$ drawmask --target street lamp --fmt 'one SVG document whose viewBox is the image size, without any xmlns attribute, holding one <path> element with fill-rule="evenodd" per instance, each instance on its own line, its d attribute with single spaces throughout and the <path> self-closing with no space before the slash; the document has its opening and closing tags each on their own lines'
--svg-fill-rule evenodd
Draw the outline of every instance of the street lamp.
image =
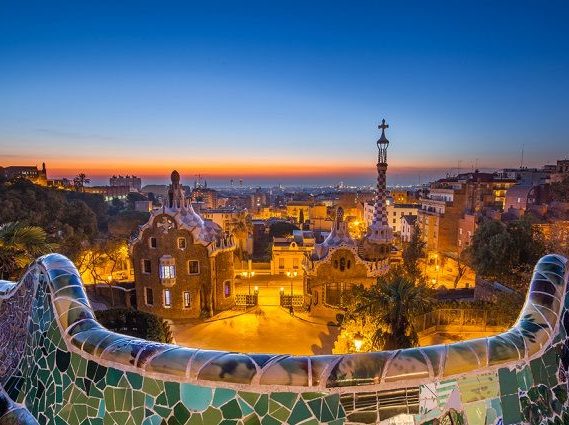
<svg viewBox="0 0 569 425">
<path fill-rule="evenodd" d="M 298 274 L 297 271 L 292 271 L 294 272 L 287 271 L 286 274 L 291 279 L 290 283 L 291 287 L 290 296 L 291 294 L 291 302 L 292 304 L 293 288 L 293 279 L 297 277 Z"/>
<path fill-rule="evenodd" d="M 358 352 L 360 351 L 363 344 L 363 335 L 359 332 L 357 332 L 354 336 L 354 345 L 356 352 Z"/>
<path fill-rule="evenodd" d="M 251 295 L 251 282 L 250 280 L 253 276 L 254 278 L 255 272 L 253 271 L 243 271 L 242 273 L 241 271 L 241 276 L 248 279 L 248 295 Z"/>
</svg>

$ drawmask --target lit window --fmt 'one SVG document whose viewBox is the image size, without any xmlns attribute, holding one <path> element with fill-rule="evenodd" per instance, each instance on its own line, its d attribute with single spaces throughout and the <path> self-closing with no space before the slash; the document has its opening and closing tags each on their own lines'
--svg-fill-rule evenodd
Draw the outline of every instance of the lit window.
<svg viewBox="0 0 569 425">
<path fill-rule="evenodd" d="M 176 274 L 175 263 L 175 259 L 169 255 L 165 255 L 160 258 L 159 263 L 159 276 L 163 284 L 173 284 L 175 280 Z"/>
<path fill-rule="evenodd" d="M 178 248 L 181 249 L 185 249 L 186 247 L 186 239 L 184 238 L 178 238 L 177 242 L 178 244 Z"/>
<path fill-rule="evenodd" d="M 145 274 L 149 274 L 152 272 L 151 265 L 151 260 L 147 259 L 143 259 L 142 262 L 143 273 Z"/>
<path fill-rule="evenodd" d="M 299 267 L 299 259 L 297 258 L 293 258 L 293 267 L 294 269 L 298 269 Z"/>
<path fill-rule="evenodd" d="M 184 291 L 183 294 L 183 307 L 186 308 L 190 308 L 191 306 L 191 293 L 188 291 Z"/>
<path fill-rule="evenodd" d="M 171 294 L 170 289 L 164 289 L 163 292 L 163 297 L 164 307 L 168 308 L 171 307 Z"/>
<path fill-rule="evenodd" d="M 224 295 L 226 298 L 230 296 L 231 294 L 231 282 L 230 280 L 226 280 L 224 283 Z"/>
<path fill-rule="evenodd" d="M 150 288 L 146 287 L 145 290 L 145 304 L 151 306 L 154 304 L 153 294 L 153 290 Z"/>
<path fill-rule="evenodd" d="M 164 264 L 160 264 L 160 278 L 163 279 L 170 279 L 175 278 L 175 265 Z"/>
<path fill-rule="evenodd" d="M 190 260 L 188 263 L 188 273 L 191 275 L 196 275 L 200 273 L 199 262 L 198 260 Z"/>
<path fill-rule="evenodd" d="M 285 265 L 284 262 L 284 258 L 279 258 L 279 269 L 284 269 Z"/>
<path fill-rule="evenodd" d="M 154 237 L 150 237 L 149 240 L 149 246 L 152 248 L 156 248 L 157 246 L 157 239 Z"/>
</svg>

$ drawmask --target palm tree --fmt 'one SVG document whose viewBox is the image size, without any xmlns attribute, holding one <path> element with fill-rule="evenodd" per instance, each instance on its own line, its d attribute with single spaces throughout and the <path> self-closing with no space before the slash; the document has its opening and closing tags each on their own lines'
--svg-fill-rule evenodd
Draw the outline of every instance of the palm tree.
<svg viewBox="0 0 569 425">
<path fill-rule="evenodd" d="M 234 235 L 237 241 L 238 245 L 238 249 L 242 256 L 246 251 L 246 242 L 253 230 L 253 227 L 251 219 L 251 215 L 245 211 L 241 211 L 235 219 L 231 223 L 231 231 Z"/>
<path fill-rule="evenodd" d="M 375 331 L 371 337 L 373 345 L 388 350 L 412 347 L 417 344 L 418 338 L 413 326 L 412 321 L 415 316 L 424 312 L 428 309 L 432 302 L 428 288 L 423 285 L 417 285 L 398 268 L 387 275 L 379 278 L 377 282 L 368 289 L 360 287 L 355 291 L 355 306 L 352 316 L 363 316 L 367 321 L 371 320 L 374 324 Z"/>
<path fill-rule="evenodd" d="M 56 248 L 55 244 L 47 242 L 47 236 L 45 232 L 41 227 L 25 225 L 19 222 L 10 222 L 0 226 L 0 278 L 7 278 L 13 275 L 17 271 L 23 268 L 38 256 L 52 251 Z"/>
<path fill-rule="evenodd" d="M 91 182 L 91 179 L 87 178 L 86 174 L 84 173 L 80 173 L 75 177 L 74 178 L 74 185 L 77 191 L 85 192 L 84 191 L 85 185 Z"/>
</svg>

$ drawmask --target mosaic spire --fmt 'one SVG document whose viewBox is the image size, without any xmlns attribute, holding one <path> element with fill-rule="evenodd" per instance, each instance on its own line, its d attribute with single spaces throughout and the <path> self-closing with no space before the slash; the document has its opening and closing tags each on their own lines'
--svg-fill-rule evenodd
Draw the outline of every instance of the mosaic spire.
<svg viewBox="0 0 569 425">
<path fill-rule="evenodd" d="M 388 221 L 386 205 L 387 195 L 386 181 L 387 161 L 387 149 L 389 145 L 389 141 L 385 135 L 385 129 L 389 128 L 389 127 L 384 118 L 378 127 L 381 131 L 381 135 L 377 142 L 378 152 L 377 173 L 378 171 L 377 180 L 377 193 L 375 202 L 375 206 L 373 224 L 377 226 L 388 226 Z"/>
</svg>

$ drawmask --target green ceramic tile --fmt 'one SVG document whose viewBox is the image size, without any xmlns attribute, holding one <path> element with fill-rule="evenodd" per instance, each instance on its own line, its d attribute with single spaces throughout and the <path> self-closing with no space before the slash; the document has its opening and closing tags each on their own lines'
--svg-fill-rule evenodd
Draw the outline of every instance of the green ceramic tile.
<svg viewBox="0 0 569 425">
<path fill-rule="evenodd" d="M 236 419 L 241 417 L 242 413 L 238 402 L 234 399 L 225 404 L 220 408 L 224 418 L 227 419 Z"/>
<path fill-rule="evenodd" d="M 503 417 L 503 421 L 504 425 L 516 424 L 522 421 L 522 418 L 520 410 L 520 403 L 518 397 L 515 395 L 508 395 L 500 398 L 502 407 Z"/>
<path fill-rule="evenodd" d="M 297 424 L 311 417 L 312 415 L 305 402 L 300 398 L 296 403 L 292 410 L 288 419 L 288 423 L 292 425 Z"/>
</svg>

